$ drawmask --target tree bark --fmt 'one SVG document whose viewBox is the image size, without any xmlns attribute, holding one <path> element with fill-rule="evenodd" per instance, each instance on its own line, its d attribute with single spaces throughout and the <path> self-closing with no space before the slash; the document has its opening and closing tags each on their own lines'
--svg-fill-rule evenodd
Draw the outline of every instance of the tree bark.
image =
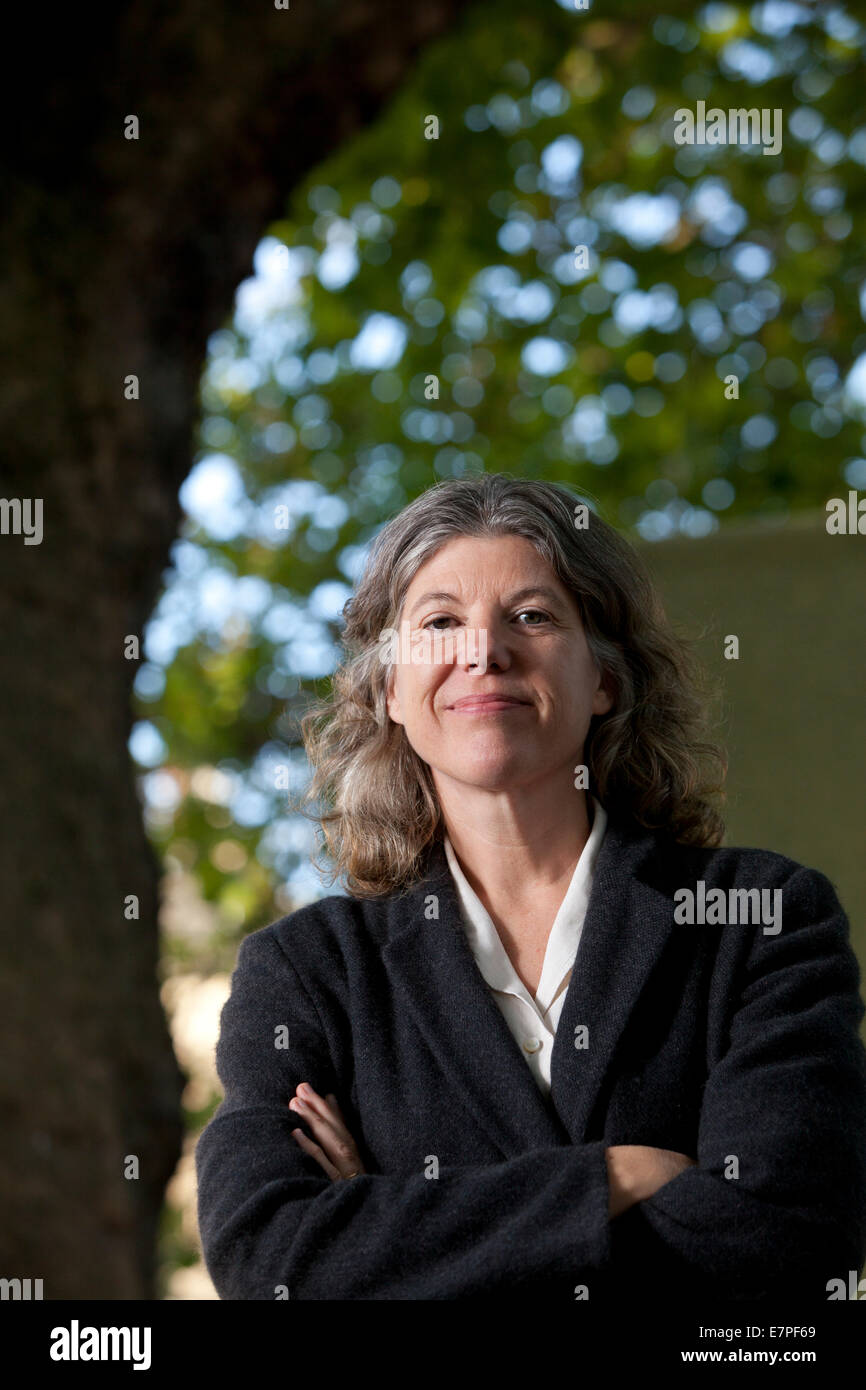
<svg viewBox="0 0 866 1390">
<path fill-rule="evenodd" d="M 131 684 L 139 663 L 124 656 L 125 637 L 143 633 L 179 523 L 178 487 L 190 466 L 199 384 L 208 335 L 224 321 L 263 230 L 299 177 L 374 116 L 403 79 L 417 50 L 455 23 L 468 1 L 291 0 L 291 9 L 216 0 L 155 1 L 31 15 L 6 80 L 5 221 L 0 234 L 5 279 L 0 291 L 0 499 L 43 499 L 43 539 L 32 545 L 12 529 L 0 535 L 0 625 L 4 671 L 0 693 L 0 765 L 4 770 L 0 870 L 6 898 L 0 924 L 3 1038 L 0 1056 L 0 1278 L 43 1278 L 45 1299 L 145 1299 L 154 1297 L 154 1244 L 164 1188 L 180 1154 L 182 1084 L 158 995 L 158 868 L 144 833 L 128 750 Z M 124 376 L 140 376 L 140 400 L 124 399 Z M 141 903 L 139 920 L 126 920 L 123 901 L 134 893 Z M 126 116 L 139 117 L 140 139 L 124 139 Z M 124 1176 L 131 1155 L 139 1160 L 139 1177 Z"/>
</svg>

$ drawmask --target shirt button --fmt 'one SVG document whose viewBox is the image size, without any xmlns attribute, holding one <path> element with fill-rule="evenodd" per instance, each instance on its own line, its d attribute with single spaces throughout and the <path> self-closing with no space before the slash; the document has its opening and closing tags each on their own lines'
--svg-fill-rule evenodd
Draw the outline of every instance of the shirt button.
<svg viewBox="0 0 866 1390">
<path fill-rule="evenodd" d="M 529 1037 L 524 1039 L 523 1044 L 523 1049 L 529 1053 L 535 1053 L 542 1047 L 542 1043 L 540 1039 L 536 1037 Z"/>
</svg>

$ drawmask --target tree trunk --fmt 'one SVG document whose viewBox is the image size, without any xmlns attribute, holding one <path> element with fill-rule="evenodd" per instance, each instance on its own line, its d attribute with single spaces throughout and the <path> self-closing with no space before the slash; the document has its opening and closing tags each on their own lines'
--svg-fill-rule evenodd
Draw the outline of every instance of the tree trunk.
<svg viewBox="0 0 866 1390">
<path fill-rule="evenodd" d="M 125 656 L 125 637 L 143 633 L 178 524 L 177 488 L 190 467 L 199 382 L 208 335 L 224 321 L 262 231 L 298 178 L 373 116 L 399 83 L 418 48 L 454 24 L 467 0 L 430 0 L 420 8 L 397 0 L 292 0 L 290 7 L 177 0 L 34 15 L 5 81 L 7 147 L 4 178 L 7 212 L 0 243 L 7 278 L 0 292 L 0 499 L 0 628 L 4 669 L 0 698 L 0 760 L 4 783 L 0 863 L 6 903 L 0 921 L 3 1039 L 0 1055 L 0 1278 L 43 1278 L 45 1299 L 145 1299 L 154 1297 L 154 1242 L 163 1193 L 181 1150 L 180 1075 L 158 996 L 158 869 L 142 827 L 129 755 L 130 687 L 139 663 Z M 25 537 L 27 499 L 43 503 L 42 542 Z M 140 378 L 140 400 L 123 398 L 128 373 Z M 128 115 L 139 117 L 139 140 L 123 137 Z M 138 920 L 123 913 L 130 894 L 140 901 Z"/>
</svg>

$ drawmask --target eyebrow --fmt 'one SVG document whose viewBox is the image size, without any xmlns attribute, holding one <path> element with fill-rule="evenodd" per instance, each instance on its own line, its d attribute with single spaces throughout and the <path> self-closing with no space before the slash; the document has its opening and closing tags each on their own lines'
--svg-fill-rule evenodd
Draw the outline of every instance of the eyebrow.
<svg viewBox="0 0 866 1390">
<path fill-rule="evenodd" d="M 546 586 L 528 586 L 513 592 L 505 600 L 506 606 L 533 596 L 541 596 L 556 606 L 562 607 L 562 597 L 554 590 Z M 447 591 L 429 591 L 418 597 L 413 605 L 408 616 L 412 616 L 420 607 L 432 601 L 449 603 L 460 603 L 459 598 Z"/>
</svg>

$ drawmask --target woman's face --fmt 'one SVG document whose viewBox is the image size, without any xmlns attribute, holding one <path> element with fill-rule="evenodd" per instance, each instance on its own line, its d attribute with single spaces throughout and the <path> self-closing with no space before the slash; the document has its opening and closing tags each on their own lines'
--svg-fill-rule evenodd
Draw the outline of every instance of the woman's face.
<svg viewBox="0 0 866 1390">
<path fill-rule="evenodd" d="M 613 702 L 591 657 L 576 602 L 532 544 L 521 536 L 499 537 L 458 537 L 448 542 L 418 570 L 406 594 L 399 622 L 409 624 L 403 657 L 420 641 L 428 642 L 424 661 L 401 659 L 392 668 L 387 706 L 391 719 L 403 725 L 410 745 L 430 768 L 437 790 L 453 793 L 462 784 L 493 790 L 514 790 L 544 778 L 552 789 L 567 777 L 573 786 L 573 768 L 580 762 L 591 716 L 609 711 Z M 430 651 L 430 639 L 415 636 L 422 631 L 461 634 L 463 639 L 443 643 L 444 652 Z M 465 703 L 478 695 L 510 696 L 523 703 Z M 486 668 L 477 658 L 486 638 Z"/>
</svg>

